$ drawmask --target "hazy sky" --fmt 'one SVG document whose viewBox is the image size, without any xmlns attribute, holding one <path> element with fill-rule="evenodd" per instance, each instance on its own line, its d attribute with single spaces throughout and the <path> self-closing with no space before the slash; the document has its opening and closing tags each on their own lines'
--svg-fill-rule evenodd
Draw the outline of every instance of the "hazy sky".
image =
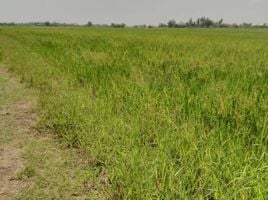
<svg viewBox="0 0 268 200">
<path fill-rule="evenodd" d="M 244 21 L 251 22 L 258 24 L 268 23 L 268 0 L 0 0 L 0 21 L 11 22 L 50 21 L 64 22 L 85 23 L 88 21 L 92 21 L 94 23 L 108 23 L 115 22 L 119 23 L 123 22 L 130 25 L 137 24 L 157 24 L 160 22 L 165 22 L 171 19 L 175 19 L 178 21 L 186 21 L 191 17 L 195 18 L 203 16 L 206 16 L 216 20 L 222 18 L 227 22 L 237 22 L 239 23 Z"/>
</svg>

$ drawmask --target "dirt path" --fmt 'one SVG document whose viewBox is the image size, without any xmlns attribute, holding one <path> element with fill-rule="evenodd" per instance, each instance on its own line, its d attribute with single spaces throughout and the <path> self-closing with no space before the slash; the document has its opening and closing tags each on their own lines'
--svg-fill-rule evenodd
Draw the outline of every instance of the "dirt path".
<svg viewBox="0 0 268 200">
<path fill-rule="evenodd" d="M 0 65 L 0 200 L 17 199 L 103 199 L 104 188 L 98 187 L 98 181 L 91 166 L 89 165 L 90 161 L 84 154 L 79 154 L 77 151 L 65 148 L 62 144 L 57 143 L 51 136 L 42 136 L 35 131 L 35 126 L 38 119 L 36 97 L 36 92 L 28 89 L 14 78 L 5 70 Z"/>
<path fill-rule="evenodd" d="M 36 119 L 36 115 L 34 118 L 30 112 L 30 101 L 20 102 L 16 96 L 14 92 L 18 89 L 18 85 L 14 79 L 10 78 L 7 72 L 1 68 L 0 71 L 0 78 L 1 82 L 0 95 L 1 96 L 0 103 L 0 144 L 1 144 L 0 153 L 0 199 L 8 199 L 14 197 L 23 186 L 21 182 L 13 177 L 24 167 L 23 162 L 22 153 L 22 149 L 18 146 L 19 144 L 18 140 L 12 140 L 13 136 L 15 139 L 16 135 L 14 134 L 25 134 L 30 131 L 32 125 Z"/>
</svg>

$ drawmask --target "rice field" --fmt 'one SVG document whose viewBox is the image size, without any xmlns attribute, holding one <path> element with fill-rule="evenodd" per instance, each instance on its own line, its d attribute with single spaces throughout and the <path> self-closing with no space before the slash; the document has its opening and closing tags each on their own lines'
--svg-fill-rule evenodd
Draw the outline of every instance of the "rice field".
<svg viewBox="0 0 268 200">
<path fill-rule="evenodd" d="M 92 179 L 104 178 L 102 190 L 95 189 L 108 199 L 239 199 L 246 200 L 256 199 L 265 200 L 268 196 L 268 29 L 141 29 L 83 28 L 14 28 L 0 27 L 0 63 L 7 67 L 30 87 L 39 91 L 39 102 L 42 115 L 39 124 L 40 130 L 49 130 L 58 135 L 59 139 L 73 147 L 84 149 L 91 159 L 89 173 Z"/>
</svg>

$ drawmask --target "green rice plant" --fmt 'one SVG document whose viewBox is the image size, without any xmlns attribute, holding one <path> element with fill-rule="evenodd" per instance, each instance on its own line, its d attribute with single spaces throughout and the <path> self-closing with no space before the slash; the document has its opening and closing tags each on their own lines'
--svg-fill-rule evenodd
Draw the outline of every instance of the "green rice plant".
<svg viewBox="0 0 268 200">
<path fill-rule="evenodd" d="M 0 34 L 0 47 L 2 54 L 2 62 L 21 77 L 30 86 L 40 90 L 40 104 L 42 108 L 42 115 L 40 126 L 52 129 L 63 141 L 86 150 L 94 161 L 91 168 L 97 168 L 99 172 L 96 176 L 107 174 L 109 180 L 107 184 L 108 198 L 119 199 L 265 199 L 268 195 L 268 164 L 267 160 L 268 146 L 268 32 L 264 29 L 188 29 L 171 30 L 159 29 L 146 30 L 142 29 L 60 28 L 3 28 Z"/>
</svg>

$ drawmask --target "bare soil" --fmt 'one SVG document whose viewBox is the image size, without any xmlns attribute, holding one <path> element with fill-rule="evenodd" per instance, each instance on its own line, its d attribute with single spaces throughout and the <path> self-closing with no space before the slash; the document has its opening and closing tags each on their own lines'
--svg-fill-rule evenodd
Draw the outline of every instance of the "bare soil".
<svg viewBox="0 0 268 200">
<path fill-rule="evenodd" d="M 59 143 L 54 134 L 50 134 L 37 131 L 37 125 L 39 113 L 37 103 L 38 94 L 31 89 L 27 88 L 4 68 L 0 64 L 0 200 L 19 199 L 107 199 L 109 192 L 107 189 L 107 176 L 102 174 L 95 174 L 94 164 L 92 164 L 92 159 L 79 149 L 68 148 L 64 143 Z"/>
<path fill-rule="evenodd" d="M 30 133 L 33 129 L 32 128 L 35 124 L 37 117 L 37 113 L 32 112 L 33 110 L 33 104 L 30 99 L 18 100 L 15 94 L 11 94 L 14 92 L 20 87 L 19 85 L 20 83 L 13 78 L 11 78 L 6 70 L 0 68 L 1 85 L 0 92 L 0 96 L 7 101 L 1 101 L 0 108 L 0 121 L 1 119 L 0 128 L 1 141 L 0 154 L 0 199 L 9 199 L 13 198 L 24 185 L 21 181 L 14 178 L 19 171 L 23 169 L 24 165 L 24 160 L 22 156 L 22 148 L 19 146 L 21 135 Z M 16 137 L 18 134 L 20 137 Z"/>
</svg>

